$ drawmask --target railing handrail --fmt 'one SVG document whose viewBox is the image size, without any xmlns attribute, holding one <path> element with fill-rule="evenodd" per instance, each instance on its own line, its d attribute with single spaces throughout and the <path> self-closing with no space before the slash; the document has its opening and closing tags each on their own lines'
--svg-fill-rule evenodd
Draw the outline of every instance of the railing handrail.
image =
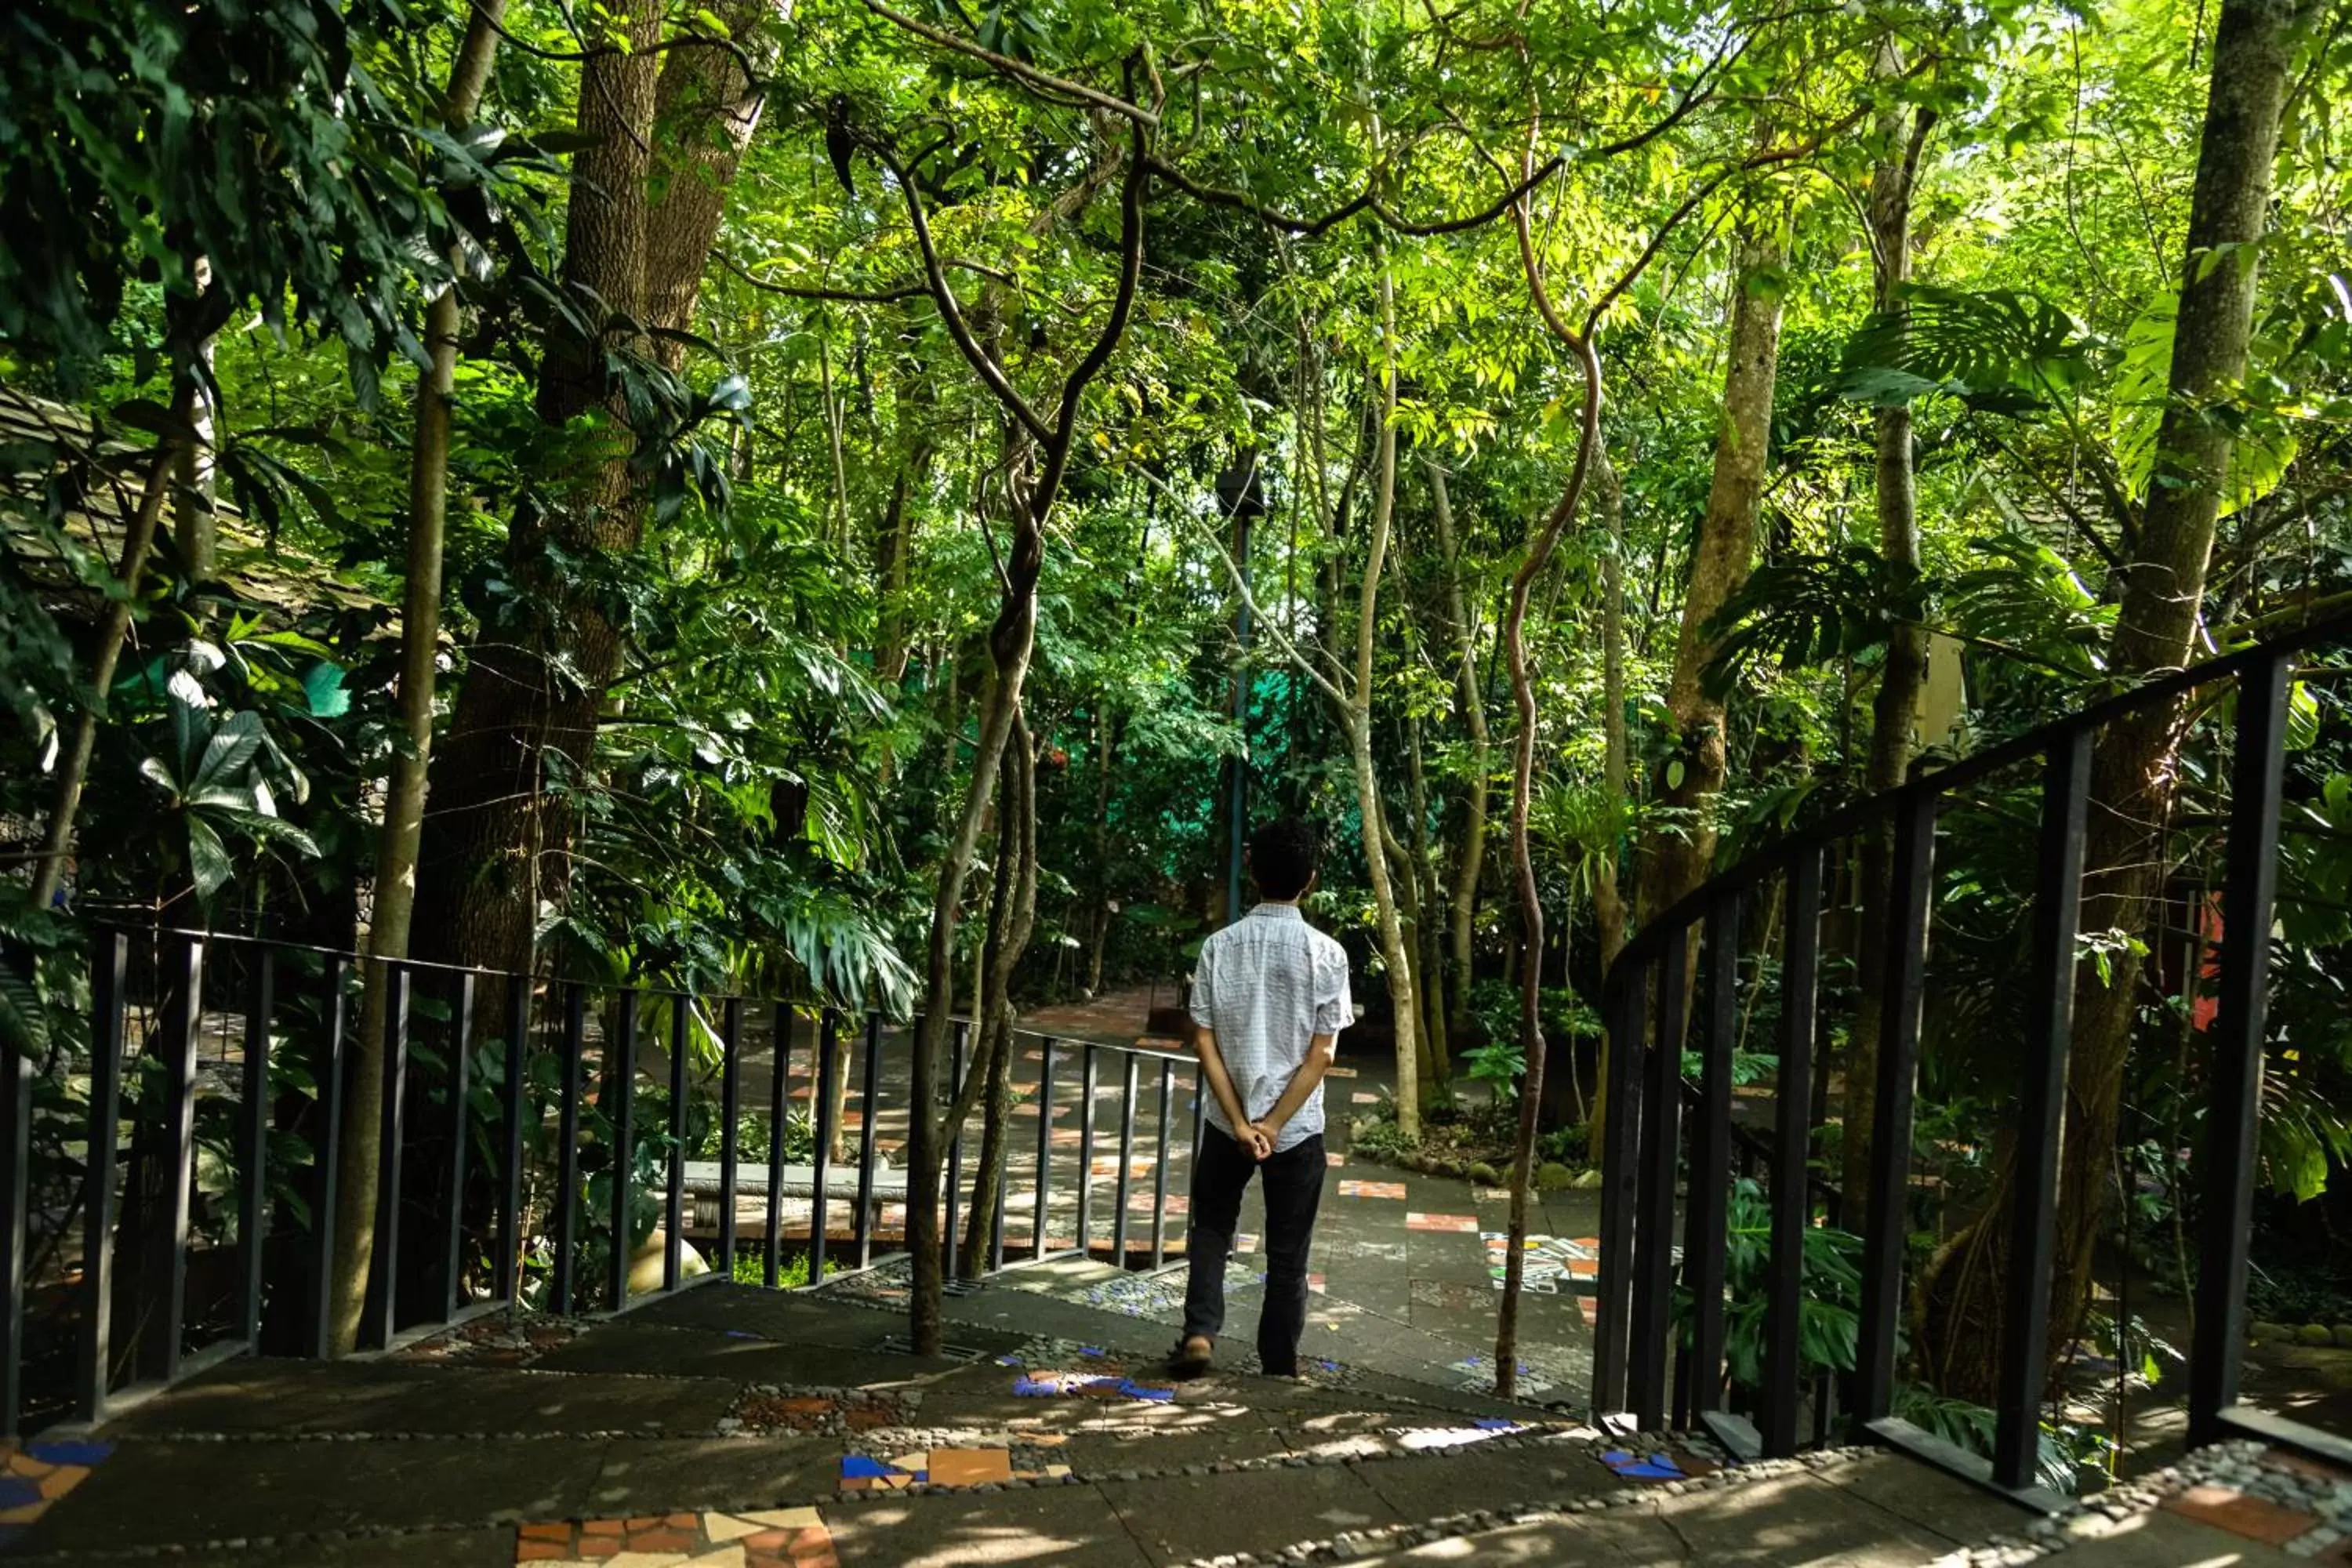
<svg viewBox="0 0 2352 1568">
<path fill-rule="evenodd" d="M 1765 1344 L 1755 1395 L 1758 1422 L 1738 1440 L 1774 1458 L 1794 1453 L 1807 1361 L 1801 1335 L 1814 1192 L 1837 1196 L 1811 1169 L 1825 871 L 1837 843 L 1881 828 L 1890 840 L 1870 1155 L 1863 1206 L 1857 1341 L 1841 1405 L 1852 1427 L 2042 1508 L 2058 1500 L 2038 1484 L 2039 1426 L 2047 1400 L 2061 1162 L 2095 742 L 2101 727 L 2218 688 L 2234 697 L 2222 901 L 2223 942 L 2210 1041 L 2197 1330 L 2189 1361 L 2188 1415 L 2192 1446 L 2242 1431 L 2330 1455 L 2347 1451 L 2344 1440 L 2239 1401 L 2270 960 L 2284 779 L 2296 656 L 2313 645 L 2352 637 L 2352 616 L 2328 617 L 2116 693 L 1961 761 L 1842 807 L 1711 877 L 1633 935 L 1604 979 L 1603 1004 L 1615 1047 L 1609 1056 L 1594 1378 L 1595 1408 L 1628 1411 L 1643 1430 L 1664 1423 L 1674 1377 L 1685 1379 L 1676 1405 L 1718 1430 L 1727 1376 L 1724 1266 L 1729 1152 L 1753 1142 L 1730 1121 L 1744 921 L 1752 889 L 1785 880 L 1771 922 L 1783 931 L 1779 1083 L 1769 1157 L 1770 1234 L 1763 1281 Z M 1988 1375 L 1995 1424 L 1990 1460 L 1974 1458 L 1900 1419 L 1895 1398 L 1910 1239 L 1906 1210 L 1925 982 L 1934 932 L 1936 826 L 1951 795 L 1977 782 L 2027 763 L 2041 766 L 2041 803 L 2020 1037 L 2017 1129 L 2006 1203 L 1983 1221 L 2004 1229 L 2012 1267 L 2000 1295 L 1998 1365 Z M 1686 1358 L 1671 1356 L 1669 1318 L 1677 1269 L 1696 1307 Z M 1683 1256 L 1674 1249 L 1685 1100 L 1693 1101 Z M 1699 1086 L 1682 1074 L 1685 1023 L 1702 1043 Z M 1702 948 L 1707 979 L 1698 1016 L 1691 1016 L 1693 960 Z M 1815 1402 L 1816 1440 L 1827 1430 L 1826 1403 Z"/>
<path fill-rule="evenodd" d="M 2003 770 L 2040 758 L 2071 737 L 2241 673 L 2267 661 L 2335 638 L 2352 637 L 2352 615 L 2329 617 L 2215 658 L 2175 669 L 1980 752 L 1843 806 L 1818 822 L 1793 830 L 1712 877 L 1643 925 L 1622 947 L 1603 982 L 1603 997 L 1612 996 L 1634 968 L 1655 957 L 1670 933 L 1687 930 L 1725 897 L 1759 885 L 1805 850 L 1823 847 L 1895 816 L 1901 805 L 1923 795 L 1944 795 Z"/>
<path fill-rule="evenodd" d="M 214 943 L 244 944 L 346 962 L 355 966 L 380 962 L 407 969 L 511 981 L 520 979 L 553 988 L 577 984 L 593 990 L 629 992 L 640 997 L 702 1002 L 719 1007 L 731 1003 L 755 1006 L 784 1006 L 814 1014 L 831 1010 L 845 1016 L 878 1016 L 893 1028 L 911 1026 L 915 1017 L 897 1016 L 879 1006 L 833 1002 L 819 998 L 793 998 L 580 978 L 413 958 L 384 958 L 362 952 L 247 932 L 219 931 L 188 927 L 132 925 L 117 920 L 95 919 L 87 922 L 89 930 L 153 940 L 175 939 Z M 1190 1053 L 1087 1039 L 1054 1031 L 1016 1025 L 1011 1032 L 1016 1037 L 1087 1046 L 1142 1058 L 1188 1064 L 1197 1059 Z M 968 1014 L 950 1013 L 950 1024 L 971 1026 L 975 1022 Z"/>
</svg>

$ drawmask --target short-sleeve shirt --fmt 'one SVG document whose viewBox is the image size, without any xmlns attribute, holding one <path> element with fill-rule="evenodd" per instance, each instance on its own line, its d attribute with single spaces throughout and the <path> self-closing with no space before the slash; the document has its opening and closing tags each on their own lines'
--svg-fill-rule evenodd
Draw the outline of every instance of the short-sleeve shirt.
<svg viewBox="0 0 2352 1568">
<path fill-rule="evenodd" d="M 1304 1061 L 1314 1036 L 1339 1034 L 1354 1018 L 1347 958 L 1339 942 L 1309 926 L 1294 905 L 1260 904 L 1243 918 L 1206 939 L 1197 961 L 1189 1003 L 1194 1023 L 1212 1030 L 1237 1097 L 1253 1121 L 1271 1112 Z M 1294 1148 L 1324 1130 L 1323 1085 L 1319 1082 L 1278 1135 L 1276 1152 Z M 1203 1108 L 1207 1121 L 1231 1136 L 1234 1131 L 1213 1095 Z"/>
</svg>

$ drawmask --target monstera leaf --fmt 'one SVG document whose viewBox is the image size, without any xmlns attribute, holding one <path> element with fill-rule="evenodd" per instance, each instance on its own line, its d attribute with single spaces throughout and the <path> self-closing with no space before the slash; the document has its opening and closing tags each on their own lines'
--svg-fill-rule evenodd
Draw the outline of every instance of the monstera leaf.
<svg viewBox="0 0 2352 1568">
<path fill-rule="evenodd" d="M 1872 313 L 1846 345 L 1835 387 L 1842 396 L 1883 406 L 1901 405 L 1929 393 L 1943 392 L 1990 412 L 2019 413 L 2044 405 L 2086 378 L 2089 369 L 2084 341 L 2069 315 L 2039 297 L 2021 290 L 1967 291 L 1909 284 L 1895 310 Z"/>
<path fill-rule="evenodd" d="M 2111 437 L 2126 490 L 2137 500 L 2145 500 L 2157 470 L 2158 437 L 2167 404 L 2177 317 L 2178 295 L 2169 293 L 2137 318 L 2126 333 L 2124 360 L 2116 379 L 2111 416 Z M 2275 489 L 2300 449 L 2294 434 L 2271 422 L 2244 419 L 2239 411 L 2216 408 L 2208 416 L 2231 419 L 2235 436 L 2219 513 L 2225 518 Z"/>
</svg>

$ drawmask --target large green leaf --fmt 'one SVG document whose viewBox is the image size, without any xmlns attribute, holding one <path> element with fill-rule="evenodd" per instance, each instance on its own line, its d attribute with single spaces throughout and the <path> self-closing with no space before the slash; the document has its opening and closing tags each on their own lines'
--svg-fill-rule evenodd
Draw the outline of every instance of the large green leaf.
<svg viewBox="0 0 2352 1568">
<path fill-rule="evenodd" d="M 2146 500 L 2157 467 L 2158 438 L 2168 399 L 2169 376 L 2177 321 L 2178 295 L 2168 293 L 2135 320 L 2126 333 L 2124 360 L 2116 376 L 2110 418 L 2110 434 L 2126 491 L 2136 500 Z M 2224 519 L 2274 489 L 2300 449 L 2294 432 L 2269 420 L 2241 422 L 2235 433 L 2219 515 Z"/>
<path fill-rule="evenodd" d="M 2089 373 L 2084 343 L 2071 316 L 2038 296 L 2017 289 L 1970 291 L 1910 284 L 1895 310 L 1874 312 L 1846 344 L 1835 389 L 1843 396 L 1880 405 L 1901 405 L 1930 392 L 1943 392 L 1995 411 L 2014 412 L 2043 404 L 2083 381 Z"/>
</svg>

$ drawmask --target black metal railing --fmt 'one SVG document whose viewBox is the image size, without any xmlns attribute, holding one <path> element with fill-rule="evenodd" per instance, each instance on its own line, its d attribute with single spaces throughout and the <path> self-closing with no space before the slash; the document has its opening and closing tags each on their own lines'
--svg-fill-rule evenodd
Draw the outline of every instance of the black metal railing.
<svg viewBox="0 0 2352 1568">
<path fill-rule="evenodd" d="M 888 1173 L 884 1122 L 912 1117 L 909 1036 L 876 1012 L 854 1021 L 837 1008 L 398 962 L 383 965 L 377 1189 L 356 1347 L 380 1352 L 501 1308 L 613 1313 L 737 1269 L 747 1132 L 765 1131 L 765 1194 L 759 1209 L 760 1278 L 775 1288 L 789 1251 L 805 1246 L 809 1283 L 874 1264 L 904 1237 L 904 1179 Z M 86 1099 L 58 1092 L 80 1065 L 56 1049 L 46 1062 L 0 1046 L 0 1439 L 56 1421 L 98 1424 L 133 1397 L 244 1353 L 323 1357 L 333 1345 L 341 1165 L 367 963 L 355 955 L 215 932 L 92 930 Z M 1170 1162 L 1198 1149 L 1201 1084 L 1189 1054 L 1081 1042 L 1085 1094 L 1075 1155 L 1075 1226 L 1055 1226 L 1057 1102 L 1055 1061 L 1072 1043 L 1016 1030 L 1013 1083 L 1039 1113 L 1027 1237 L 1006 1207 L 1014 1187 L 1012 1129 L 992 1200 L 974 1209 L 964 1188 L 964 1133 L 950 1144 L 942 1195 L 948 1256 L 971 1225 L 989 1227 L 991 1268 L 1003 1268 L 1008 1230 L 1025 1258 L 1104 1254 L 1126 1267 L 1163 1266 Z M 1110 1226 L 1095 1223 L 1096 1099 L 1103 1054 L 1119 1057 L 1118 1155 Z M 1150 1247 L 1138 1246 L 1128 1226 L 1141 1069 L 1158 1075 Z M 640 1130 L 640 1044 L 661 1036 L 661 1125 Z M 662 1237 L 657 1287 L 633 1291 L 649 1209 Z M 1192 1141 L 1171 1151 L 1179 1068 L 1192 1064 Z M 745 1067 L 769 1071 L 762 1114 L 746 1115 Z M 966 1072 L 970 1026 L 957 1023 L 948 1093 Z M 688 1158 L 716 1113 L 717 1172 Z M 709 1273 L 688 1277 L 688 1230 L 709 1244 Z M 807 1099 L 805 1176 L 786 1156 Z M 1043 1057 L 1033 1078 L 1020 1057 L 1033 1041 Z"/>
<path fill-rule="evenodd" d="M 1593 1400 L 1596 1409 L 1656 1430 L 1670 1420 L 1703 1422 L 1738 1447 L 1779 1458 L 1795 1452 L 1809 1402 L 1817 1439 L 1828 1430 L 1823 1391 L 1806 1375 L 1801 1334 L 1806 1282 L 1804 1237 L 1821 1215 L 1822 1184 L 1811 1168 L 1822 1017 L 1824 876 L 1867 834 L 1883 845 L 1888 888 L 1855 1362 L 1839 1394 L 1852 1432 L 1898 1447 L 2032 1503 L 2055 1502 L 2035 1484 L 2046 1389 L 2059 1162 L 2073 1016 L 2093 746 L 2102 726 L 2186 700 L 2234 697 L 2217 1013 L 2211 1024 L 2207 1141 L 2195 1163 L 2202 1227 L 2187 1403 L 2192 1442 L 2249 1433 L 2347 1459 L 2352 1442 L 2242 1405 L 2239 1397 L 2260 1091 L 2290 688 L 2299 651 L 2352 639 L 2352 619 L 2336 619 L 2168 676 L 1853 805 L 1749 857 L 1671 908 L 1632 938 L 1605 980 L 1603 1004 L 1616 1048 L 1610 1053 Z M 1997 1436 L 1988 1462 L 1895 1416 L 1923 994 L 1934 934 L 1934 859 L 1939 813 L 2001 773 L 2038 765 L 2040 796 L 2010 1211 L 1998 1218 L 2012 1264 L 1998 1342 Z M 1779 952 L 1776 1118 L 1763 1178 L 1770 1213 L 1760 1383 L 1737 1391 L 1746 1416 L 1728 1415 L 1725 1353 L 1727 1216 L 1734 1156 L 1753 1167 L 1755 1151 L 1737 1149 L 1731 1113 L 1735 1037 L 1740 1027 L 1743 949 L 1777 939 Z M 1700 1058 L 1696 1089 L 1683 1079 L 1685 1003 L 1694 961 L 1705 968 L 1692 1039 Z M 1675 1265 L 1677 1187 L 1685 1187 L 1679 1282 Z M 1750 914 L 1777 909 L 1779 931 L 1763 931 Z M 1672 1308 L 1678 1282 L 1688 1302 L 1680 1332 Z"/>
</svg>

